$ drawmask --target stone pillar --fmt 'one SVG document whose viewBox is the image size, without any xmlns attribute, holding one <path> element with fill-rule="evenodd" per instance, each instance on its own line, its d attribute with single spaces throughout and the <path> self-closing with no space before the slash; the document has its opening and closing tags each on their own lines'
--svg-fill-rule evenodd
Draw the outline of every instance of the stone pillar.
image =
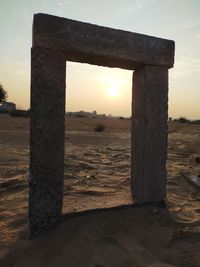
<svg viewBox="0 0 200 267">
<path fill-rule="evenodd" d="M 48 229 L 51 225 L 55 223 L 61 214 L 62 209 L 63 189 L 64 163 L 64 145 L 65 125 L 64 121 L 65 107 L 65 88 L 66 66 L 65 58 L 62 53 L 56 50 L 37 47 L 32 47 L 31 63 L 31 111 L 30 134 L 30 170 L 29 193 L 29 218 L 30 234 L 35 235 L 43 230 Z"/>
<path fill-rule="evenodd" d="M 164 200 L 166 193 L 166 181 L 167 175 L 166 170 L 167 148 L 167 140 L 168 96 L 168 69 L 164 67 L 146 65 L 136 70 L 133 75 L 133 90 L 132 113 L 132 157 L 131 164 L 132 166 L 131 183 L 133 199 L 136 203 L 155 202 Z"/>
</svg>

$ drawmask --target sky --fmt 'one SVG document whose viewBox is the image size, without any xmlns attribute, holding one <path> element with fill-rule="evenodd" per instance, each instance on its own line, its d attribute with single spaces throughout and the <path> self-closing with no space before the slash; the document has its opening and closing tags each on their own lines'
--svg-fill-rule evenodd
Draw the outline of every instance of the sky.
<svg viewBox="0 0 200 267">
<path fill-rule="evenodd" d="M 38 13 L 45 13 L 108 27 L 136 32 L 153 36 L 174 40 L 176 45 L 175 52 L 175 63 L 174 68 L 169 70 L 169 116 L 175 118 L 182 116 L 192 119 L 200 119 L 200 0 L 194 0 L 81 0 L 0 0 L 0 82 L 8 93 L 8 100 L 16 103 L 18 108 L 28 109 L 30 105 L 30 51 L 32 40 L 32 28 L 33 14 Z M 66 104 L 66 111 L 76 111 L 80 110 L 91 111 L 95 110 L 99 113 L 127 116 L 131 116 L 132 75 L 132 71 L 113 68 L 99 67 L 92 65 L 67 62 L 66 93 L 67 93 Z"/>
</svg>

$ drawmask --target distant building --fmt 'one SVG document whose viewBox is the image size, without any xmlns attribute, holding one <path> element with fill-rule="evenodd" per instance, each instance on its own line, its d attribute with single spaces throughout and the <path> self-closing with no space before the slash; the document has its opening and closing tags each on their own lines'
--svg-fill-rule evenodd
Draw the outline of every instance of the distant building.
<svg viewBox="0 0 200 267">
<path fill-rule="evenodd" d="M 66 112 L 66 116 L 71 117 L 83 117 L 98 118 L 105 118 L 107 117 L 106 114 L 97 114 L 97 112 L 95 111 L 89 112 L 83 111 L 80 111 L 76 112 Z"/>
<path fill-rule="evenodd" d="M 0 110 L 7 111 L 17 110 L 16 109 L 16 104 L 12 102 L 7 102 L 5 101 L 1 103 L 0 106 Z"/>
</svg>

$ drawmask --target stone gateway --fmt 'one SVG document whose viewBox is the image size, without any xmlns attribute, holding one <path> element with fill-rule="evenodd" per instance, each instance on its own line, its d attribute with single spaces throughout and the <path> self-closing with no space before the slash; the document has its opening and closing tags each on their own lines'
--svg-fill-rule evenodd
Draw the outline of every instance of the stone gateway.
<svg viewBox="0 0 200 267">
<path fill-rule="evenodd" d="M 133 79 L 132 120 L 132 135 L 131 148 L 132 152 L 131 167 L 131 189 L 134 202 L 139 203 L 161 201 L 165 199 L 166 193 L 166 182 L 167 176 L 166 169 L 167 147 L 168 89 L 168 69 L 173 67 L 175 45 L 173 41 L 125 31 L 103 27 L 45 14 L 35 14 L 33 25 L 33 42 L 31 52 L 31 112 L 30 135 L 30 169 L 29 192 L 29 220 L 30 234 L 35 235 L 46 229 L 50 228 L 61 216 L 63 196 L 64 159 L 65 119 L 65 97 L 66 61 L 73 61 L 111 67 L 115 67 L 134 70 Z"/>
</svg>

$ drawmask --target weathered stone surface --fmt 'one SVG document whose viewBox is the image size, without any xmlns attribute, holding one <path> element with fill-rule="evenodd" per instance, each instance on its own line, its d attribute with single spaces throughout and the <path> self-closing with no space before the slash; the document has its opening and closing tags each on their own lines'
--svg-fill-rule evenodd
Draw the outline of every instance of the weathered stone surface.
<svg viewBox="0 0 200 267">
<path fill-rule="evenodd" d="M 166 176 L 167 138 L 168 80 L 168 68 L 172 67 L 174 62 L 174 42 L 167 40 L 129 32 L 102 27 L 44 14 L 36 14 L 34 18 L 31 75 L 31 125 L 30 148 L 30 175 L 29 210 L 30 232 L 34 235 L 51 226 L 60 217 L 62 208 L 64 163 L 64 129 L 66 60 L 88 63 L 111 67 L 119 67 L 127 69 L 136 69 L 133 76 L 132 137 L 132 160 L 131 167 L 132 177 L 131 184 L 134 201 L 140 203 L 164 200 L 166 193 Z"/>
<path fill-rule="evenodd" d="M 166 68 L 154 66 L 145 66 L 135 71 L 133 77 L 133 91 L 132 114 L 132 192 L 134 200 L 135 201 L 140 203 L 145 202 L 162 201 L 165 197 L 166 193 L 166 170 L 167 148 L 167 128 L 168 94 L 168 71 Z"/>
<path fill-rule="evenodd" d="M 30 232 L 34 235 L 45 229 L 47 229 L 58 219 L 61 214 L 62 207 L 63 191 L 64 156 L 64 133 L 65 95 L 65 86 L 66 64 L 62 52 L 44 48 L 32 48 L 31 81 L 31 114 L 30 137 L 30 168 L 29 201 L 29 212 Z"/>
<path fill-rule="evenodd" d="M 33 46 L 37 46 L 49 48 L 54 48 L 62 50 L 65 54 L 65 59 L 69 61 L 75 61 L 111 67 L 118 67 L 128 69 L 135 69 L 144 64 L 167 66 L 168 68 L 173 67 L 174 59 L 174 41 L 158 38 L 136 33 L 108 28 L 94 25 L 45 14 L 34 14 L 33 33 Z"/>
</svg>

